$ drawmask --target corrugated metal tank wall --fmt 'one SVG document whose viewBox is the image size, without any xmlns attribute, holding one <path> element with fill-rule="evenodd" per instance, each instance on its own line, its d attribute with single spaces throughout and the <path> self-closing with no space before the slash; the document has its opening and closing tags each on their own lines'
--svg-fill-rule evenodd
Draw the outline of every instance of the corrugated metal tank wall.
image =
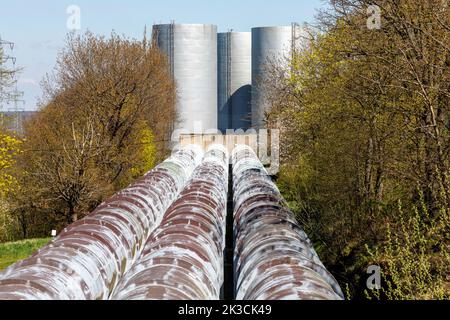
<svg viewBox="0 0 450 320">
<path fill-rule="evenodd" d="M 197 124 L 201 124 L 203 130 L 214 129 L 218 128 L 217 102 L 217 26 L 213 25 L 193 24 L 163 24 L 153 26 L 153 35 L 159 48 L 168 54 L 171 70 L 176 82 L 178 97 L 177 108 L 179 115 L 179 121 L 176 125 L 175 129 L 193 132 Z"/>
<path fill-rule="evenodd" d="M 251 67 L 251 32 L 228 32 L 218 34 L 218 106 L 219 128 L 223 133 L 228 129 L 243 129 L 247 130 L 251 125 L 251 76 L 252 72 Z"/>
<path fill-rule="evenodd" d="M 289 57 L 292 49 L 293 27 L 289 26 L 282 26 L 278 27 L 261 27 L 252 29 L 252 128 L 260 128 L 264 127 L 265 112 L 269 107 L 265 94 L 261 88 L 261 81 L 268 76 L 267 62 L 276 59 L 281 61 L 284 57 Z"/>
</svg>

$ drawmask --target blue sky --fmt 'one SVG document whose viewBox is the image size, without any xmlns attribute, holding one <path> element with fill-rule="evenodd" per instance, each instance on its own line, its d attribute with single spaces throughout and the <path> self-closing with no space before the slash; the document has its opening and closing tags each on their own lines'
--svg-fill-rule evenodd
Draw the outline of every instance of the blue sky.
<svg viewBox="0 0 450 320">
<path fill-rule="evenodd" d="M 81 32 L 89 30 L 97 34 L 109 35 L 113 29 L 117 33 L 133 38 L 141 38 L 145 24 L 149 27 L 155 23 L 167 23 L 174 19 L 177 23 L 209 23 L 218 25 L 219 31 L 226 31 L 230 29 L 237 31 L 248 31 L 255 26 L 288 25 L 292 22 L 300 23 L 313 21 L 318 9 L 324 5 L 322 0 L 224 0 L 220 1 L 212 0 L 112 0 L 10 0 L 0 0 L 4 2 L 0 14 L 0 37 L 4 40 L 15 42 L 16 46 L 12 53 L 17 59 L 17 66 L 24 68 L 19 77 L 19 90 L 25 91 L 25 110 L 32 110 L 36 109 L 36 98 L 42 95 L 39 83 L 44 75 L 53 69 L 58 51 L 63 47 L 65 37 L 68 32 L 67 23 L 69 16 L 66 9 L 72 5 L 77 5 L 81 11 Z M 4 106 L 4 110 L 12 106 Z"/>
</svg>

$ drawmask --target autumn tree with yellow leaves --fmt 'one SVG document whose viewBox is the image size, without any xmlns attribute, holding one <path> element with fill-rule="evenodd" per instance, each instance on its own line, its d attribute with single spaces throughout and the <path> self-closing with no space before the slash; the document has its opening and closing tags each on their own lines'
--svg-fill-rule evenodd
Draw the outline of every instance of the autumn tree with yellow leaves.
<svg viewBox="0 0 450 320">
<path fill-rule="evenodd" d="M 14 191 L 17 185 L 15 178 L 11 173 L 11 169 L 12 169 L 16 162 L 16 158 L 19 154 L 22 141 L 6 133 L 0 132 L 0 196 L 1 198 L 5 197 L 9 193 Z"/>
<path fill-rule="evenodd" d="M 10 203 L 8 199 L 19 191 L 19 187 L 18 182 L 14 174 L 14 171 L 17 159 L 21 151 L 21 148 L 23 141 L 15 137 L 10 133 L 5 130 L 0 130 L 0 241 L 4 241 L 13 239 L 13 230 L 16 224 L 14 219 L 10 213 Z"/>
<path fill-rule="evenodd" d="M 59 230 L 89 213 L 104 200 L 150 170 L 167 155 L 168 139 L 175 117 L 174 99 L 175 95 L 175 86 L 168 70 L 166 58 L 153 44 L 145 39 L 141 41 L 132 40 L 112 34 L 109 38 L 95 36 L 89 32 L 81 36 L 69 35 L 65 48 L 59 56 L 55 72 L 44 80 L 44 95 L 42 105 L 38 113 L 24 124 L 25 135 L 24 152 L 19 162 L 23 192 L 16 198 L 16 215 L 21 222 L 22 233 L 28 236 L 48 232 L 53 229 Z"/>
</svg>

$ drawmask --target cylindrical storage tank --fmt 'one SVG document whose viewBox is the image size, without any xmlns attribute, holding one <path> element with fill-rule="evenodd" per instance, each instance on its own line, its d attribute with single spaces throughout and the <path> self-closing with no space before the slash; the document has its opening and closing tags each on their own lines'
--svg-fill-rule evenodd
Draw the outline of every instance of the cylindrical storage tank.
<svg viewBox="0 0 450 320">
<path fill-rule="evenodd" d="M 283 63 L 290 55 L 292 51 L 293 41 L 297 27 L 285 26 L 277 27 L 260 27 L 252 29 L 252 127 L 258 129 L 264 127 L 265 113 L 270 106 L 267 100 L 266 93 L 263 89 L 262 83 L 270 76 L 270 67 L 268 67 L 268 62 Z"/>
<path fill-rule="evenodd" d="M 236 130 L 241 129 L 248 130 L 251 125 L 251 76 L 252 72 L 251 57 L 251 32 L 228 32 L 218 34 L 218 102 L 219 128 L 223 133 L 228 129 L 232 129 Z"/>
<path fill-rule="evenodd" d="M 158 47 L 168 55 L 170 68 L 177 85 L 177 108 L 179 120 L 174 129 L 189 133 L 194 132 L 194 128 L 200 130 L 218 129 L 217 104 L 217 26 L 213 25 L 193 24 L 163 24 L 153 26 L 153 39 Z"/>
</svg>

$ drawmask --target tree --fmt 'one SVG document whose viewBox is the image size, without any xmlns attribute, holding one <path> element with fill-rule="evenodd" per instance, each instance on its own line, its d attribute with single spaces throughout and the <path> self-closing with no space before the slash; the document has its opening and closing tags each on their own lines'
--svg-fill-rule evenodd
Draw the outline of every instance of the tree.
<svg viewBox="0 0 450 320">
<path fill-rule="evenodd" d="M 18 192 L 18 182 L 14 174 L 14 169 L 17 158 L 21 150 L 22 140 L 17 137 L 6 129 L 6 122 L 11 120 L 2 114 L 0 117 L 0 172 L 0 241 L 4 241 L 13 239 L 15 221 L 10 212 L 10 202 L 7 200 Z M 7 57 L 6 59 L 3 47 L 0 44 L 0 108 L 4 102 L 10 99 L 9 89 L 13 85 L 15 76 L 20 69 L 11 68 L 6 65 Z"/>
<path fill-rule="evenodd" d="M 16 160 L 21 150 L 22 141 L 16 138 L 4 130 L 0 130 L 0 241 L 11 240 L 12 225 L 14 225 L 14 220 L 9 211 L 10 203 L 7 201 L 8 197 L 16 193 L 18 186 L 17 181 L 13 174 L 12 170 L 16 163 Z"/>
<path fill-rule="evenodd" d="M 450 148 L 449 143 L 449 124 L 450 108 L 448 102 L 450 97 L 449 82 L 450 78 L 449 65 L 450 61 L 449 32 L 450 15 L 446 1 L 435 0 L 426 2 L 405 0 L 400 1 L 386 0 L 371 1 L 367 0 L 350 1 L 346 0 L 331 1 L 333 13 L 327 15 L 324 21 L 329 22 L 338 19 L 343 22 L 343 28 L 350 28 L 357 44 L 349 50 L 350 54 L 364 58 L 373 70 L 379 70 L 391 78 L 390 82 L 382 83 L 375 75 L 366 79 L 374 86 L 378 86 L 386 93 L 397 92 L 396 97 L 402 97 L 403 101 L 396 102 L 397 106 L 407 99 L 409 105 L 402 105 L 400 110 L 392 110 L 402 114 L 404 120 L 412 125 L 408 129 L 407 142 L 420 153 L 413 170 L 416 174 L 414 184 L 419 183 L 430 211 L 437 214 L 441 205 L 448 207 L 450 202 L 450 185 L 448 180 Z M 381 29 L 368 32 L 360 27 L 370 4 L 379 7 L 382 13 L 383 25 Z M 352 20 L 350 13 L 361 18 Z"/>
<path fill-rule="evenodd" d="M 3 198 L 13 188 L 15 183 L 14 178 L 10 173 L 11 167 L 15 164 L 15 159 L 18 153 L 21 142 L 3 128 L 3 122 L 0 128 L 0 198 Z M 16 70 L 8 68 L 4 65 L 4 56 L 3 47 L 0 45 L 0 107 L 4 100 L 8 98 L 7 91 L 12 84 L 14 75 L 18 72 Z M 2 123 L 4 120 L 2 115 L 2 117 Z"/>
<path fill-rule="evenodd" d="M 272 77 L 265 81 L 272 107 L 267 119 L 271 126 L 281 125 L 283 166 L 278 183 L 308 232 L 316 242 L 319 253 L 342 282 L 352 284 L 352 293 L 363 297 L 365 281 L 363 277 L 367 263 L 382 262 L 382 257 L 368 257 L 366 245 L 373 249 L 387 243 L 388 223 L 395 231 L 402 231 L 402 224 L 398 215 L 397 203 L 400 199 L 404 205 L 403 211 L 416 218 L 415 208 L 425 206 L 418 212 L 425 213 L 418 224 L 442 225 L 443 216 L 450 215 L 449 183 L 450 135 L 449 126 L 450 108 L 448 104 L 449 63 L 448 37 L 449 13 L 443 1 L 420 2 L 407 0 L 397 1 L 340 1 L 330 1 L 330 9 L 321 15 L 317 28 L 311 28 L 309 37 L 289 61 L 289 68 L 280 70 L 276 63 L 272 63 Z M 448 227 L 428 231 L 424 255 L 430 263 L 429 273 L 443 275 L 443 270 L 436 261 L 443 261 L 448 254 Z M 370 31 L 367 26 L 367 7 L 374 4 L 380 6 L 383 20 L 382 29 Z M 398 254 L 398 260 L 390 261 L 398 267 L 413 265 L 412 261 L 402 260 Z M 409 245 L 403 236 L 396 240 L 405 248 Z M 430 275 L 428 284 L 432 286 L 434 277 Z M 409 252 L 415 252 L 415 248 L 408 247 Z"/>
<path fill-rule="evenodd" d="M 13 191 L 16 185 L 15 177 L 10 172 L 11 168 L 15 165 L 16 158 L 20 152 L 22 141 L 6 133 L 0 132 L 0 197 L 5 197 L 8 193 Z"/>
<path fill-rule="evenodd" d="M 26 176 L 24 189 L 33 190 L 32 196 L 19 203 L 29 203 L 45 214 L 51 220 L 54 216 L 54 223 L 62 227 L 82 217 L 93 209 L 105 199 L 151 169 L 165 153 L 167 144 L 156 141 L 164 141 L 175 118 L 174 103 L 174 83 L 169 74 L 165 56 L 145 40 L 132 41 L 113 34 L 108 39 L 87 33 L 79 37 L 69 36 L 66 49 L 59 56 L 55 73 L 44 80 L 45 95 L 40 112 L 25 124 L 25 153 L 21 162 Z"/>
</svg>

